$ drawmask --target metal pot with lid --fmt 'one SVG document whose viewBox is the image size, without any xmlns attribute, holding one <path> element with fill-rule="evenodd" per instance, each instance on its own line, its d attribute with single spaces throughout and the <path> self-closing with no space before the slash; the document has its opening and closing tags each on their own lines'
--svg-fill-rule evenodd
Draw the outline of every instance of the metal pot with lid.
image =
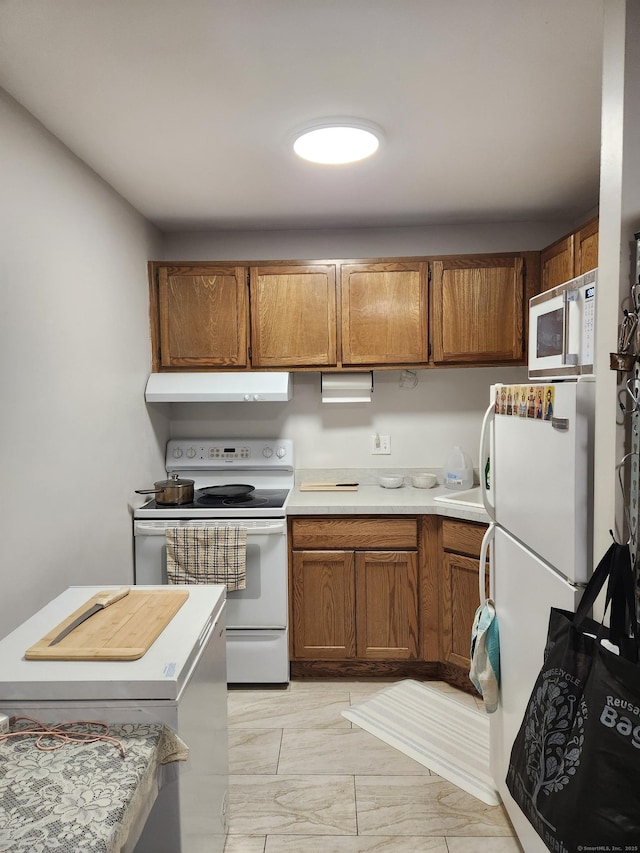
<svg viewBox="0 0 640 853">
<path fill-rule="evenodd" d="M 158 505 L 171 505 L 175 506 L 185 504 L 192 503 L 194 498 L 194 480 L 188 479 L 180 478 L 178 474 L 174 474 L 168 479 L 154 483 L 154 489 L 139 490 L 135 490 L 136 493 L 141 495 L 156 494 L 156 501 Z"/>
</svg>

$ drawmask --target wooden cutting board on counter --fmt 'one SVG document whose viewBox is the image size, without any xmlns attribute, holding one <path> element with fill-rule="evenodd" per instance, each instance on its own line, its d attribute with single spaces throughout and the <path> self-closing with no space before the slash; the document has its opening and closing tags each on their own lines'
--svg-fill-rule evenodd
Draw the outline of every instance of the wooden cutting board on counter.
<svg viewBox="0 0 640 853">
<path fill-rule="evenodd" d="M 358 483 L 307 483 L 303 482 L 300 486 L 300 491 L 358 491 Z"/>
<path fill-rule="evenodd" d="M 112 661 L 137 660 L 143 656 L 187 599 L 189 595 L 188 590 L 172 589 L 150 590 L 132 588 L 126 596 L 94 614 L 72 631 L 57 644 L 51 647 L 50 642 L 77 617 L 93 605 L 99 597 L 107 591 L 97 593 L 62 622 L 54 627 L 38 642 L 25 652 L 25 657 L 30 660 L 97 660 Z"/>
</svg>

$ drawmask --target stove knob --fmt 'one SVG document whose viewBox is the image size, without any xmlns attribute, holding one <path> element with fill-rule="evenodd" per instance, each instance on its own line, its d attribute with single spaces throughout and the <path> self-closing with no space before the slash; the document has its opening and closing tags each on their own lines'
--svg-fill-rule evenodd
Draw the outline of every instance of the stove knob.
<svg viewBox="0 0 640 853">
<path fill-rule="evenodd" d="M 250 394 L 245 394 L 244 396 L 244 400 L 248 402 L 252 400 L 252 395 Z"/>
<path fill-rule="evenodd" d="M 187 457 L 191 459 L 195 457 L 197 452 L 195 448 L 191 446 L 186 452 Z"/>
<path fill-rule="evenodd" d="M 281 447 L 278 447 L 276 451 L 276 455 L 281 459 L 285 457 L 286 453 L 286 449 L 284 447 L 280 446 Z"/>
<path fill-rule="evenodd" d="M 178 447 L 173 450 L 173 457 L 177 459 L 181 458 L 183 455 L 183 451 L 182 449 Z"/>
<path fill-rule="evenodd" d="M 265 458 L 271 458 L 273 454 L 273 451 L 271 447 L 267 446 L 266 445 L 263 449 L 262 453 Z"/>
</svg>

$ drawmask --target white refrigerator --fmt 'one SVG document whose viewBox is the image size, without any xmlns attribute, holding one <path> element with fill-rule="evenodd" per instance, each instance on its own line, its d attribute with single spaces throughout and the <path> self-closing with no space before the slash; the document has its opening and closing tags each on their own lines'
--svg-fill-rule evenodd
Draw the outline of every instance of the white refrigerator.
<svg viewBox="0 0 640 853">
<path fill-rule="evenodd" d="M 491 595 L 495 602 L 500 638 L 501 689 L 498 710 L 490 717 L 490 749 L 491 771 L 525 853 L 536 853 L 548 850 L 505 788 L 511 749 L 542 662 L 551 606 L 575 610 L 592 569 L 593 440 L 595 384 L 591 381 L 576 380 L 557 383 L 491 386 L 491 402 L 484 419 L 480 448 L 481 469 L 490 460 L 487 476 L 481 476 L 485 507 L 492 520 L 483 545 L 489 547 Z"/>
</svg>

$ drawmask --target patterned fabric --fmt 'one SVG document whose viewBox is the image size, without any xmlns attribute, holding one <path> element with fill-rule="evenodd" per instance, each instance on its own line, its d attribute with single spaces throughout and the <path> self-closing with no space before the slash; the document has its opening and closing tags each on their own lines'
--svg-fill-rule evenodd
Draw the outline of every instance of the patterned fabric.
<svg viewBox="0 0 640 853">
<path fill-rule="evenodd" d="M 124 758 L 116 744 L 106 741 L 68 744 L 53 751 L 41 751 L 35 746 L 34 737 L 28 736 L 0 741 L 0 852 L 10 853 L 118 853 L 127 842 L 130 829 L 139 826 L 151 807 L 160 786 L 160 763 L 185 754 L 185 746 L 169 729 L 157 724 L 123 724 L 110 726 L 110 735 L 121 741 L 125 750 Z M 94 733 L 97 727 L 78 722 L 73 729 Z M 28 722 L 16 721 L 11 731 L 33 728 Z"/>
<path fill-rule="evenodd" d="M 228 591 L 246 589 L 246 551 L 247 529 L 229 525 L 228 527 L 192 527 L 170 528 L 166 529 L 167 555 L 167 575 L 169 584 L 226 584 Z"/>
</svg>

